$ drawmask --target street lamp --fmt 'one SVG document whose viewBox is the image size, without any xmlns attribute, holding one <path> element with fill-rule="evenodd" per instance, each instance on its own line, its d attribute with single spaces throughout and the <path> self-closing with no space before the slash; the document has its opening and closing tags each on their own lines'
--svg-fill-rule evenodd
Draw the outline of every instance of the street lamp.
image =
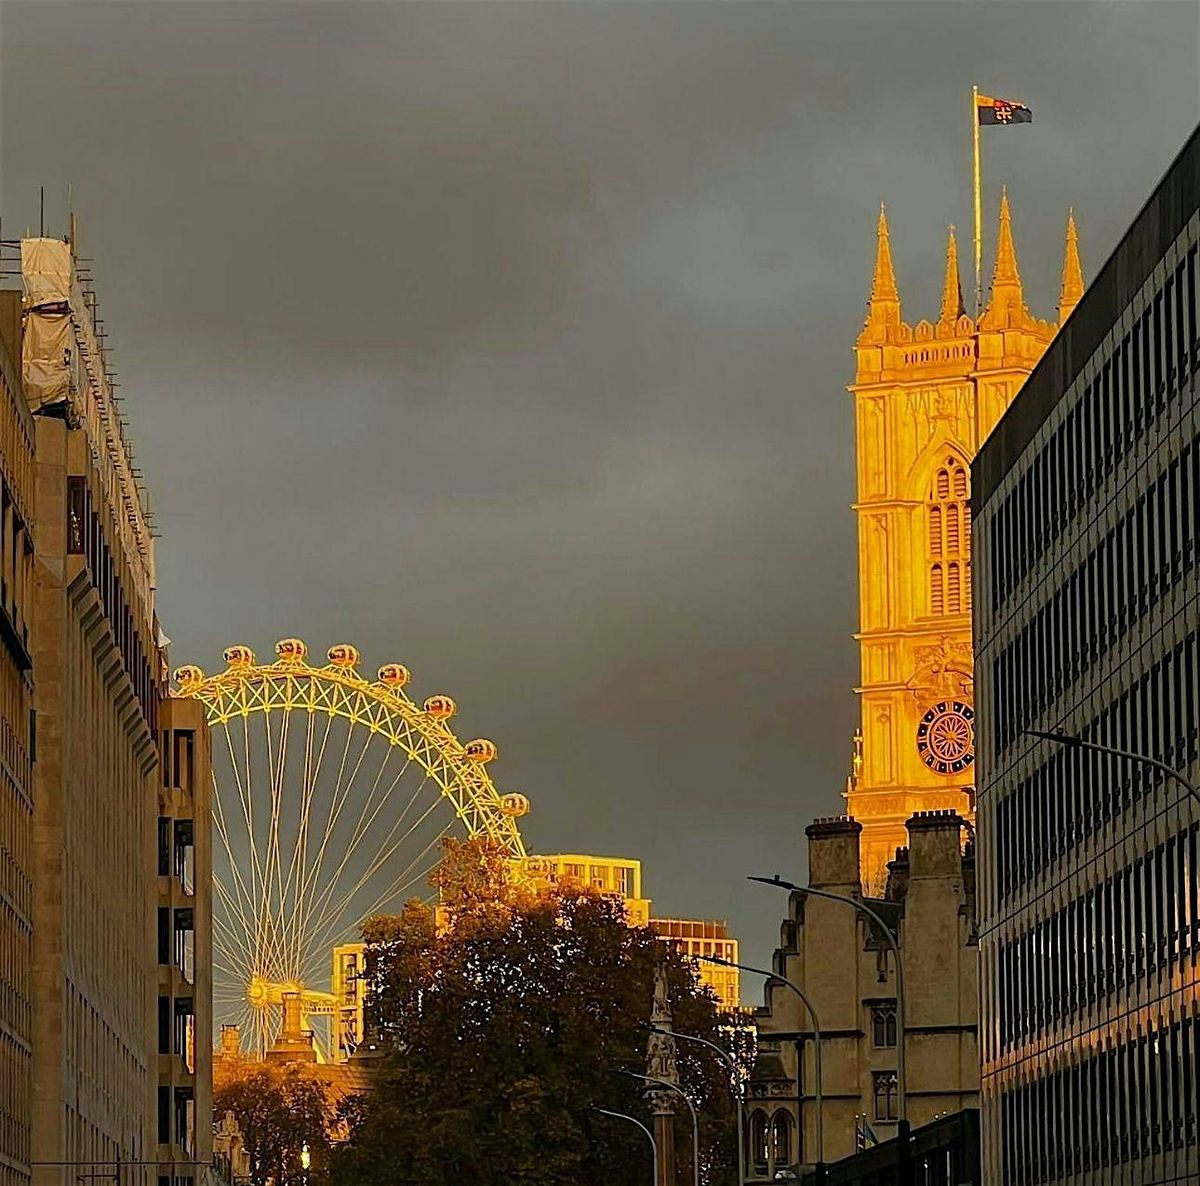
<svg viewBox="0 0 1200 1186">
<path fill-rule="evenodd" d="M 691 1114 L 693 1131 L 693 1174 L 694 1186 L 700 1186 L 699 1140 L 698 1131 L 698 1118 L 696 1110 L 692 1102 L 680 1085 L 669 1081 L 627 1070 L 621 1070 L 622 1074 L 674 1091 L 682 1097 Z"/>
<path fill-rule="evenodd" d="M 609 1117 L 623 1120 L 635 1125 L 644 1133 L 650 1144 L 652 1156 L 652 1186 L 658 1186 L 658 1153 L 653 1134 L 647 1126 L 633 1116 L 609 1110 L 593 1105 L 592 1110 Z"/>
<path fill-rule="evenodd" d="M 661 1028 L 649 1023 L 648 1028 L 653 1032 L 707 1047 L 717 1054 L 729 1067 L 731 1075 L 731 1082 L 735 1097 L 737 1116 L 737 1144 L 738 1186 L 744 1186 L 745 1179 L 744 1130 L 744 1087 L 740 1071 L 734 1058 L 729 1052 L 710 1040 Z"/>
<path fill-rule="evenodd" d="M 823 1163 L 823 1092 L 822 1069 L 822 1036 L 817 1012 L 809 997 L 800 986 L 782 975 L 709 955 L 700 955 L 699 959 L 705 962 L 740 970 L 765 977 L 769 982 L 773 980 L 782 983 L 796 993 L 812 1018 L 814 1034 L 815 1068 L 815 1104 L 817 1116 L 816 1131 L 816 1159 L 818 1164 Z M 797 1080 L 798 1100 L 802 1132 L 803 1118 L 801 1100 L 801 1086 L 802 1054 L 798 1058 Z"/>
<path fill-rule="evenodd" d="M 1150 766 L 1181 785 L 1196 799 L 1200 801 L 1200 789 L 1167 764 L 1151 756 L 1123 750 L 1068 734 L 1055 731 L 1045 731 L 1028 729 L 1023 732 L 1030 736 L 1055 742 L 1069 748 L 1087 750 Z"/>
<path fill-rule="evenodd" d="M 885 939 L 894 952 L 897 972 L 897 998 L 896 1011 L 897 1033 L 897 1112 L 898 1134 L 907 1136 L 905 1059 L 904 986 L 903 961 L 897 937 L 883 920 L 878 913 L 859 899 L 817 888 L 800 886 L 781 879 L 778 874 L 771 878 L 750 875 L 749 880 L 772 886 L 844 903 L 872 919 L 881 929 Z"/>
</svg>

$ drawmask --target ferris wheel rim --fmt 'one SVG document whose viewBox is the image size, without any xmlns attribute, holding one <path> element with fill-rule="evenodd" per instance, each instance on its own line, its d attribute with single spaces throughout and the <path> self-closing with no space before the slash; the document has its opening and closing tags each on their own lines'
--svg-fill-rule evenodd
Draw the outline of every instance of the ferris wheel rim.
<svg viewBox="0 0 1200 1186">
<path fill-rule="evenodd" d="M 298 658 L 282 658 L 271 664 L 248 663 L 230 664 L 224 671 L 207 676 L 194 666 L 177 669 L 171 696 L 194 699 L 204 705 L 209 726 L 227 725 L 231 720 L 260 713 L 304 711 L 339 717 L 352 725 L 382 734 L 391 745 L 398 746 L 425 771 L 471 836 L 501 843 L 505 857 L 522 862 L 529 857 L 514 816 L 504 810 L 502 798 L 483 763 L 467 757 L 466 748 L 444 721 L 434 717 L 396 687 L 364 678 L 355 666 L 331 663 L 319 667 L 309 664 L 303 654 Z M 373 716 L 368 712 L 347 710 L 345 703 L 333 698 L 319 704 L 311 697 L 306 701 L 288 697 L 273 703 L 268 696 L 247 699 L 244 694 L 257 688 L 293 688 L 306 685 L 310 689 L 331 687 L 355 697 L 355 706 L 375 705 L 384 716 Z M 419 737 L 420 745 L 408 744 L 413 736 Z"/>
</svg>

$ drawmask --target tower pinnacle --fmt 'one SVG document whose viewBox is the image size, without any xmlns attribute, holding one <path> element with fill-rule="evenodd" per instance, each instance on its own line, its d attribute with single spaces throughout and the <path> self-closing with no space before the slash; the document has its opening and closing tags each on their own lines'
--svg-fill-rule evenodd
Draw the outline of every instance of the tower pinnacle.
<svg viewBox="0 0 1200 1186">
<path fill-rule="evenodd" d="M 1022 284 L 1012 232 L 1010 207 L 1006 187 L 1002 191 L 996 253 L 989 304 L 981 322 L 985 327 L 998 328 L 1017 324 L 1032 319 L 1024 305 Z"/>
<path fill-rule="evenodd" d="M 1066 244 L 1058 310 L 1059 325 L 1065 321 L 1078 303 L 1084 291 L 1084 281 L 1078 249 L 1077 231 L 1072 209 L 1069 208 L 1066 235 Z"/>
<path fill-rule="evenodd" d="M 881 203 L 877 227 L 877 249 L 866 323 L 859 341 L 880 340 L 886 339 L 888 327 L 900 325 L 900 301 L 895 279 L 885 206 Z"/>
<path fill-rule="evenodd" d="M 955 226 L 951 225 L 948 229 L 946 256 L 946 266 L 940 316 L 941 323 L 952 323 L 965 313 L 959 271 Z"/>
</svg>

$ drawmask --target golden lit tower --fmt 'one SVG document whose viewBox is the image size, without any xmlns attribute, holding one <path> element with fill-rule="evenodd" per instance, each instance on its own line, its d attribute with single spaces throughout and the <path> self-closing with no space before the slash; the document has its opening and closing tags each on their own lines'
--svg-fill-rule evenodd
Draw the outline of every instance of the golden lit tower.
<svg viewBox="0 0 1200 1186">
<path fill-rule="evenodd" d="M 941 307 L 937 320 L 903 321 L 885 211 L 879 213 L 875 267 L 866 322 L 856 344 L 855 397 L 860 588 L 861 726 L 847 792 L 850 813 L 862 823 L 862 874 L 868 887 L 881 883 L 887 861 L 906 840 L 905 823 L 917 810 L 954 809 L 973 819 L 973 711 L 970 599 L 969 462 L 1080 297 L 1083 287 L 1073 216 L 1069 217 L 1058 324 L 1035 318 L 1025 305 L 1006 192 L 1002 195 L 990 300 L 976 323 L 963 308 L 954 227 L 949 230 Z"/>
</svg>

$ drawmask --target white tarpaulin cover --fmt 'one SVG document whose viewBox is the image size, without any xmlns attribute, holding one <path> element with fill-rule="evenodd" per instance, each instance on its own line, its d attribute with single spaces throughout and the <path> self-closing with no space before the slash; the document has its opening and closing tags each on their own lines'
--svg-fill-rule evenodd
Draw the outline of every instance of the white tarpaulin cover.
<svg viewBox="0 0 1200 1186">
<path fill-rule="evenodd" d="M 25 294 L 25 318 L 22 367 L 27 399 L 32 410 L 67 399 L 73 390 L 72 373 L 74 335 L 70 309 L 72 281 L 72 259 L 70 245 L 57 239 L 38 238 L 21 240 L 21 260 Z"/>
<path fill-rule="evenodd" d="M 21 239 L 21 266 L 25 289 L 25 309 L 36 309 L 42 305 L 69 302 L 72 282 L 72 262 L 70 245 L 58 239 L 42 238 Z"/>
</svg>

